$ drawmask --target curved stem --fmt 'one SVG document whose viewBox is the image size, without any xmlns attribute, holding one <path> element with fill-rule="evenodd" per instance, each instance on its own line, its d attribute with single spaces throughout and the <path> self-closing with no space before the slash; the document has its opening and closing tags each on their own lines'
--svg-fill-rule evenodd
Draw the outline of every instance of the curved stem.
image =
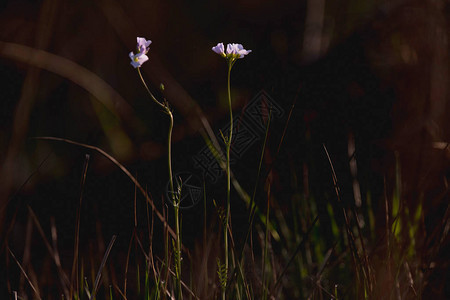
<svg viewBox="0 0 450 300">
<path fill-rule="evenodd" d="M 171 142 L 174 119 L 173 121 L 173 115 L 169 108 L 165 106 L 165 109 L 168 115 L 169 115 L 170 121 L 169 127 L 167 144 L 168 154 L 168 160 L 169 180 L 171 197 L 174 204 L 176 203 L 175 200 L 176 200 L 174 188 L 172 171 L 171 152 Z"/>
<path fill-rule="evenodd" d="M 162 103 L 157 100 L 148 87 L 140 71 L 140 68 L 137 68 L 138 73 L 143 84 L 151 98 L 154 102 L 168 114 L 170 119 L 167 142 L 168 160 L 169 179 L 170 189 L 169 193 L 168 193 L 174 207 L 175 227 L 176 240 L 175 259 L 176 264 L 175 269 L 176 284 L 177 286 L 176 290 L 177 300 L 183 299 L 181 285 L 181 241 L 180 224 L 179 207 L 180 201 L 180 197 L 179 193 L 174 190 L 172 167 L 171 152 L 171 143 L 173 127 L 174 124 L 173 115 L 167 103 Z"/>
<path fill-rule="evenodd" d="M 138 73 L 143 84 L 148 93 L 153 101 L 164 110 L 168 110 L 168 108 L 163 104 L 157 100 L 148 87 L 140 71 L 140 68 L 137 68 Z"/>
</svg>

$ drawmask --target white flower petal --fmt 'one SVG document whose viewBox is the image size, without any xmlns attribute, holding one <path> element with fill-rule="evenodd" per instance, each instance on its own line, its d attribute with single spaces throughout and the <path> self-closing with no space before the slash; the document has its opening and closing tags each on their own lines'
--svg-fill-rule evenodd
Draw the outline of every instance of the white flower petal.
<svg viewBox="0 0 450 300">
<path fill-rule="evenodd" d="M 224 49 L 224 47 L 223 43 L 219 43 L 214 47 L 212 47 L 212 50 L 216 53 L 222 56 L 225 56 Z"/>
<path fill-rule="evenodd" d="M 138 58 L 138 60 L 141 65 L 148 60 L 149 60 L 148 56 L 144 54 L 142 55 Z"/>
</svg>

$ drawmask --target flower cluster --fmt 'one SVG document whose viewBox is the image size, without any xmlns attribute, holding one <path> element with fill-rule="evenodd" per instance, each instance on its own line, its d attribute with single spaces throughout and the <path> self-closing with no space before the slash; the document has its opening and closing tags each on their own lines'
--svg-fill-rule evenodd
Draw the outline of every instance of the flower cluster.
<svg viewBox="0 0 450 300">
<path fill-rule="evenodd" d="M 212 50 L 218 54 L 225 58 L 230 62 L 234 62 L 237 59 L 242 58 L 246 55 L 253 51 L 250 50 L 245 50 L 241 44 L 232 43 L 227 45 L 226 54 L 225 52 L 224 45 L 223 43 L 219 43 L 214 47 L 212 47 Z"/>
<path fill-rule="evenodd" d="M 243 48 L 242 44 L 232 43 L 227 44 L 227 48 L 225 53 L 225 48 L 223 43 L 219 43 L 214 47 L 212 47 L 212 50 L 226 59 L 232 65 L 236 60 L 244 57 L 244 56 L 249 54 L 253 50 L 247 50 Z M 130 64 L 135 68 L 141 67 L 143 63 L 149 59 L 147 55 L 146 55 L 149 50 L 149 47 L 152 42 L 151 40 L 147 40 L 142 37 L 137 37 L 137 50 L 135 55 L 134 52 L 130 52 L 129 56 L 131 60 Z"/>
<path fill-rule="evenodd" d="M 135 54 L 132 52 L 128 53 L 131 60 L 131 65 L 135 68 L 139 68 L 145 62 L 149 59 L 147 55 L 146 55 L 149 50 L 149 47 L 152 42 L 151 40 L 145 40 L 147 39 L 141 37 L 137 37 L 137 53 Z"/>
</svg>

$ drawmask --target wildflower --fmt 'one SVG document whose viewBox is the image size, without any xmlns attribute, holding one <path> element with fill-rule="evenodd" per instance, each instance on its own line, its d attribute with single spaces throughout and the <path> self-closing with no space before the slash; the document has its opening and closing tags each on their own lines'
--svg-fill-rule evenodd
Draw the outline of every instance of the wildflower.
<svg viewBox="0 0 450 300">
<path fill-rule="evenodd" d="M 136 56 L 132 51 L 131 53 L 130 51 L 129 56 L 131 60 L 130 64 L 135 68 L 137 68 L 141 67 L 141 65 L 149 59 L 147 55 L 146 55 L 142 52 L 137 53 Z"/>
<path fill-rule="evenodd" d="M 145 52 L 146 55 L 147 51 L 148 53 L 149 47 L 152 42 L 151 40 L 146 40 L 146 39 L 141 37 L 137 37 L 137 48 L 138 52 Z"/>
<path fill-rule="evenodd" d="M 227 47 L 227 55 L 230 55 L 235 56 L 238 58 L 243 58 L 243 57 L 251 52 L 251 50 L 245 50 L 241 44 L 238 44 L 234 43 L 232 44 L 228 44 Z"/>
<path fill-rule="evenodd" d="M 239 58 L 243 58 L 246 55 L 253 51 L 251 50 L 245 50 L 241 44 L 232 43 L 227 45 L 226 54 L 225 52 L 224 45 L 223 43 L 219 43 L 214 47 L 212 47 L 212 50 L 223 57 L 232 62 Z"/>
<path fill-rule="evenodd" d="M 131 52 L 130 51 L 129 56 L 131 60 L 130 64 L 135 68 L 137 68 L 141 67 L 143 63 L 147 61 L 149 59 L 147 55 L 146 55 L 149 50 L 149 47 L 152 42 L 151 40 L 145 40 L 147 39 L 141 37 L 137 37 L 137 53 Z"/>
<path fill-rule="evenodd" d="M 221 283 L 223 278 L 225 278 L 224 282 L 222 285 L 222 299 L 226 299 L 228 261 L 229 248 L 228 250 L 228 234 L 227 229 L 230 222 L 230 179 L 231 181 L 230 172 L 230 153 L 233 129 L 233 118 L 231 100 L 230 77 L 232 68 L 237 59 L 243 58 L 243 57 L 251 52 L 251 50 L 245 50 L 241 44 L 232 43 L 227 45 L 226 54 L 223 43 L 218 43 L 212 50 L 226 59 L 228 64 L 228 100 L 230 115 L 230 121 L 229 136 L 225 137 L 222 133 L 222 136 L 226 146 L 226 162 L 227 184 L 227 205 L 226 216 L 224 222 L 224 251 L 225 263 L 223 266 L 224 272 L 223 277 L 221 272 L 219 275 Z M 218 266 L 222 268 L 220 262 Z"/>
<path fill-rule="evenodd" d="M 224 52 L 224 45 L 223 43 L 219 43 L 214 47 L 212 47 L 212 50 L 218 54 L 224 57 L 226 57 L 225 53 Z"/>
</svg>

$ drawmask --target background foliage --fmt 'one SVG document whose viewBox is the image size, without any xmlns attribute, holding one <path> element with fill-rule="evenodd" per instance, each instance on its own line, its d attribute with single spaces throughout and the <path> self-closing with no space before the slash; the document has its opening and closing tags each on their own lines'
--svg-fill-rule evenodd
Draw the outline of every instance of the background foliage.
<svg viewBox="0 0 450 300">
<path fill-rule="evenodd" d="M 58 298 L 64 292 L 57 272 L 71 270 L 78 209 L 80 213 L 80 261 L 91 288 L 111 236 L 117 236 L 101 280 L 100 297 L 109 297 L 110 284 L 115 298 L 121 298 L 115 286 L 123 290 L 124 268 L 129 265 L 129 300 L 155 287 L 152 277 L 134 236 L 139 236 L 145 249 L 154 246 L 155 260 L 164 256 L 164 230 L 155 217 L 153 238 L 149 238 L 145 199 L 135 192 L 135 185 L 115 165 L 95 151 L 63 143 L 32 139 L 38 136 L 61 137 L 103 149 L 124 164 L 149 192 L 160 211 L 167 182 L 165 141 L 167 126 L 165 116 L 149 101 L 134 69 L 129 64 L 128 52 L 134 50 L 136 35 L 152 39 L 148 62 L 141 70 L 156 93 L 161 82 L 165 87 L 164 95 L 174 110 L 174 172 L 189 171 L 202 177 L 192 158 L 205 146 L 206 120 L 215 135 L 227 122 L 226 66 L 210 48 L 220 41 L 241 43 L 253 52 L 232 70 L 233 108 L 239 113 L 262 89 L 286 111 L 282 118 L 271 122 L 260 178 L 256 177 L 262 138 L 231 167 L 239 183 L 249 195 L 258 183 L 255 200 L 260 210 L 252 235 L 255 247 L 244 251 L 246 275 L 258 299 L 264 264 L 273 284 L 291 259 L 280 286 L 269 287 L 274 297 L 296 298 L 443 298 L 448 297 L 448 211 L 449 143 L 449 5 L 447 1 L 257 1 L 188 1 L 65 1 L 51 0 L 36 1 L 14 0 L 0 3 L 0 154 L 1 259 L 0 290 L 9 298 L 15 290 L 24 298 L 34 295 L 27 282 L 32 281 L 45 299 Z M 183 212 L 183 242 L 190 252 L 185 258 L 185 282 L 191 282 L 188 275 L 192 272 L 191 288 L 201 299 L 213 298 L 218 289 L 215 257 L 219 255 L 219 218 L 212 199 L 222 204 L 226 196 L 223 176 L 217 183 L 205 180 L 205 203 Z M 248 213 L 245 204 L 234 190 L 232 207 L 233 231 L 238 247 L 246 234 Z M 262 264 L 267 198 L 271 223 L 270 260 Z M 55 266 L 55 252 L 49 254 L 44 240 L 52 241 L 51 231 L 56 228 L 61 267 Z M 11 251 L 30 278 L 26 280 L 11 255 Z M 87 171 L 85 154 L 90 155 Z M 86 182 L 79 185 L 84 173 Z"/>
</svg>

